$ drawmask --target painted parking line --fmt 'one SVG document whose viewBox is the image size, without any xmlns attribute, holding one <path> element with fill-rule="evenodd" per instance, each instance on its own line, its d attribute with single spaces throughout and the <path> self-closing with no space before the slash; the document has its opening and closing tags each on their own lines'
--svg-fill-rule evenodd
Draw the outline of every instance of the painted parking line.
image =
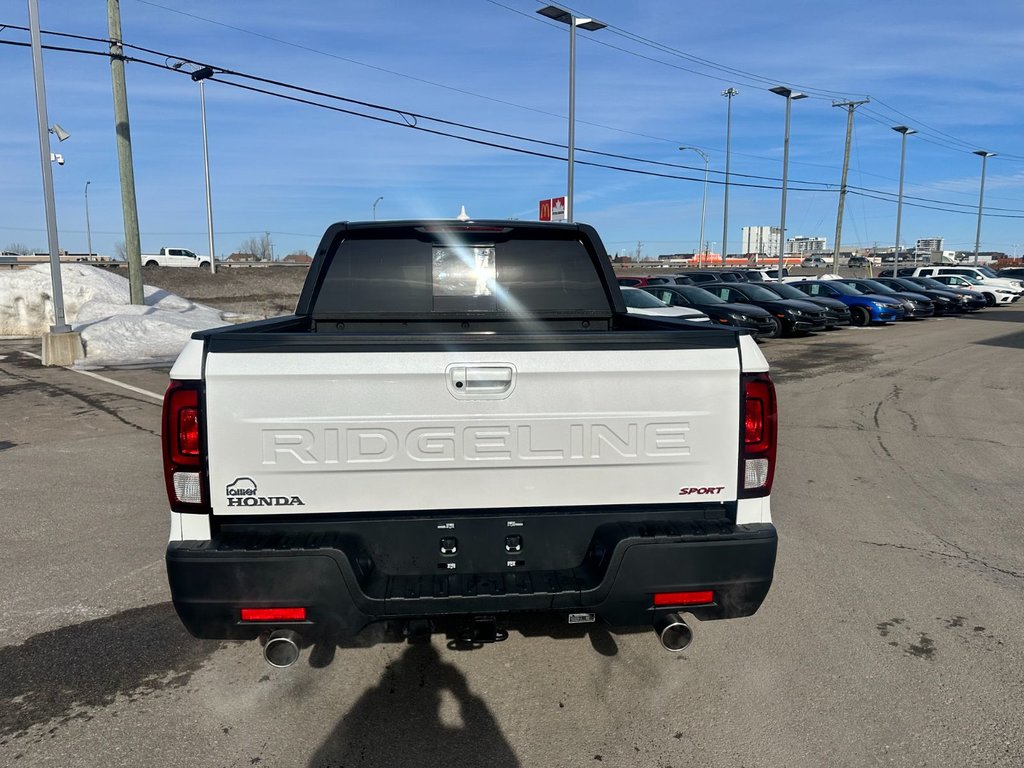
<svg viewBox="0 0 1024 768">
<path fill-rule="evenodd" d="M 88 371 L 75 369 L 75 368 L 64 366 L 65 369 L 76 373 L 90 377 L 152 399 L 162 403 L 163 399 L 163 395 L 156 393 Z M 42 357 L 39 355 L 28 351 L 22 350 L 22 354 L 26 355 L 41 361 Z"/>
</svg>

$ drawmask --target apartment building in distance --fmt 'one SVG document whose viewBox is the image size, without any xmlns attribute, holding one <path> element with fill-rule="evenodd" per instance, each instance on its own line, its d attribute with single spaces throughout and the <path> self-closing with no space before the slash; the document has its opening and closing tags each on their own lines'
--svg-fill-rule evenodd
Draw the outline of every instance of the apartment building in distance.
<svg viewBox="0 0 1024 768">
<path fill-rule="evenodd" d="M 929 256 L 934 252 L 942 252 L 944 249 L 944 237 L 933 237 L 931 238 L 919 238 L 916 242 L 916 246 L 914 250 L 915 256 Z"/>
<path fill-rule="evenodd" d="M 780 256 L 781 232 L 780 227 L 770 226 L 744 226 L 742 230 L 742 253 L 746 255 L 761 254 L 771 257 L 776 257 Z"/>
<path fill-rule="evenodd" d="M 805 256 L 828 252 L 827 239 L 823 237 L 809 237 L 798 235 L 787 240 L 787 254 L 791 254 L 799 256 Z"/>
</svg>

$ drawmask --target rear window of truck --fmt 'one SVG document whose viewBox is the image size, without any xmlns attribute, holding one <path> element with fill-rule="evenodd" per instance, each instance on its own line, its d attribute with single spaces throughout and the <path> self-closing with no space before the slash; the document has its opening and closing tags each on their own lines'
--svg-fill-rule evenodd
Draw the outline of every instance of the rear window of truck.
<svg viewBox="0 0 1024 768">
<path fill-rule="evenodd" d="M 477 313 L 520 316 L 575 313 L 610 315 L 611 309 L 598 270 L 585 246 L 579 240 L 559 239 L 497 239 L 477 238 L 467 241 L 396 238 L 344 239 L 332 254 L 312 310 L 315 317 L 325 318 L 352 314 L 369 315 Z"/>
</svg>

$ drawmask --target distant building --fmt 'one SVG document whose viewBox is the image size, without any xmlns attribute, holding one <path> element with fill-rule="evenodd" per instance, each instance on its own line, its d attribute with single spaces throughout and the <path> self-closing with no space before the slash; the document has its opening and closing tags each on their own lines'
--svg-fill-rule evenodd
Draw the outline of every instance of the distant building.
<svg viewBox="0 0 1024 768">
<path fill-rule="evenodd" d="M 916 241 L 916 246 L 914 250 L 915 256 L 928 256 L 936 251 L 940 252 L 944 250 L 944 238 L 940 237 L 934 237 L 930 238 L 921 238 Z"/>
<path fill-rule="evenodd" d="M 290 254 L 284 257 L 282 261 L 285 263 L 294 264 L 305 264 L 307 265 L 312 263 L 312 258 L 307 253 L 301 252 Z"/>
<path fill-rule="evenodd" d="M 780 256 L 781 236 L 781 231 L 779 227 L 769 226 L 748 226 L 742 228 L 742 253 L 747 254 L 761 254 L 772 257 Z"/>
<path fill-rule="evenodd" d="M 827 239 L 823 237 L 807 237 L 798 235 L 787 240 L 787 253 L 802 256 L 825 253 L 828 249 L 827 244 Z"/>
</svg>

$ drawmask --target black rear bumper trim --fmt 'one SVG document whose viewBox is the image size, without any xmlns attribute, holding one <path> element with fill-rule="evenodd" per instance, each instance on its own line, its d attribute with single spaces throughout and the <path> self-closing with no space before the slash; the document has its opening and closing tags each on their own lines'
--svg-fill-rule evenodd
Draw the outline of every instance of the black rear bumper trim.
<svg viewBox="0 0 1024 768">
<path fill-rule="evenodd" d="M 236 546 L 229 542 L 172 542 L 167 546 L 167 569 L 174 605 L 186 627 L 199 638 L 253 638 L 269 626 L 241 623 L 240 607 L 306 606 L 309 624 L 300 628 L 307 634 L 353 635 L 372 622 L 476 615 L 588 611 L 612 626 L 649 626 L 654 619 L 653 593 L 711 589 L 716 593 L 714 604 L 691 609 L 698 619 L 734 618 L 755 613 L 771 586 L 777 547 L 777 530 L 769 524 L 735 526 L 724 521 L 687 522 L 654 522 L 602 526 L 583 562 L 573 569 L 532 571 L 511 569 L 500 573 L 383 574 L 343 537 L 324 536 L 299 543 L 281 535 Z"/>
</svg>

